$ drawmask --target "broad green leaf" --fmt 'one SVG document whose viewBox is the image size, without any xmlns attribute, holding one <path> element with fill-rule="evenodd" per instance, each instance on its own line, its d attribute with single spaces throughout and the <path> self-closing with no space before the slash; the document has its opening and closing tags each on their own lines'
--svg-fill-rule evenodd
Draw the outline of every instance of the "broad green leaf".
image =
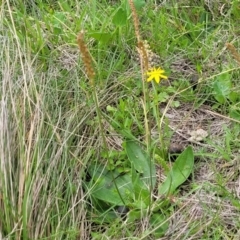
<svg viewBox="0 0 240 240">
<path fill-rule="evenodd" d="M 229 94 L 231 93 L 232 85 L 231 80 L 231 76 L 229 73 L 225 73 L 217 77 L 216 78 L 213 85 L 213 93 L 215 98 L 219 103 L 223 104 L 225 103 L 227 98 L 229 98 Z"/>
<path fill-rule="evenodd" d="M 105 202 L 107 202 L 116 205 L 121 205 L 122 203 L 121 197 L 119 195 L 116 189 L 113 181 L 109 175 L 108 173 L 108 175 L 103 177 L 97 182 L 92 190 L 92 196 Z M 131 184 L 131 178 L 130 174 L 123 174 L 125 175 L 119 177 L 115 179 L 116 183 L 121 195 L 125 202 L 125 203 L 129 203 L 128 199 L 131 197 L 133 190 Z"/>
<path fill-rule="evenodd" d="M 240 109 L 235 107 L 236 106 L 232 106 L 230 109 L 230 117 L 235 119 L 239 121 L 240 121 Z"/>
<path fill-rule="evenodd" d="M 160 185 L 158 189 L 159 195 L 170 194 L 171 194 L 183 183 L 184 183 L 192 172 L 194 164 L 194 155 L 191 146 L 189 146 L 180 154 L 174 163 L 172 168 L 168 174 L 166 179 L 164 183 Z"/>
<path fill-rule="evenodd" d="M 153 213 L 155 214 L 151 215 L 150 222 L 151 227 L 155 229 L 155 232 L 154 230 L 153 234 L 155 238 L 156 239 L 160 239 L 167 231 L 169 226 L 169 222 L 165 220 L 168 218 L 166 217 L 165 217 L 161 214 L 157 213 Z"/>
<path fill-rule="evenodd" d="M 132 223 L 137 220 L 141 219 L 143 214 L 142 215 L 142 211 L 138 209 L 133 209 L 133 210 L 129 212 L 127 220 L 127 222 Z"/>
<path fill-rule="evenodd" d="M 121 8 L 120 7 L 113 17 L 113 24 L 115 24 L 117 26 L 122 26 L 126 25 L 127 19 L 127 15 L 126 11 L 125 11 Z"/>
<path fill-rule="evenodd" d="M 88 36 L 92 37 L 100 42 L 105 44 L 109 42 L 111 40 L 112 36 L 112 34 L 107 32 L 93 32 L 88 34 L 90 35 Z"/>
<path fill-rule="evenodd" d="M 134 0 L 134 4 L 136 9 L 139 10 L 146 5 L 146 2 L 143 0 Z"/>
<path fill-rule="evenodd" d="M 119 195 L 112 178 L 112 175 L 110 171 L 108 171 L 102 167 L 100 167 L 96 170 L 89 170 L 90 174 L 93 178 L 93 182 L 92 182 L 88 184 L 88 188 L 91 189 L 91 195 L 95 198 L 114 205 L 119 205 L 123 204 L 120 196 Z M 113 174 L 116 184 L 120 193 L 126 204 L 128 204 L 132 201 L 133 195 L 133 189 L 131 181 L 131 174 L 127 173 L 123 175 L 119 175 L 118 171 L 114 171 Z"/>
<path fill-rule="evenodd" d="M 135 141 L 127 141 L 126 144 L 126 149 L 127 155 L 134 168 L 138 173 L 142 174 L 142 178 L 145 180 L 143 181 L 149 185 L 150 181 L 151 177 L 152 179 L 153 186 L 155 184 L 156 180 L 156 171 L 155 166 L 153 161 L 152 160 L 151 162 L 149 157 L 141 148 Z"/>
<path fill-rule="evenodd" d="M 134 195 L 134 207 L 138 207 L 140 206 L 136 206 L 136 202 L 138 201 L 142 202 L 141 205 L 143 208 L 143 205 L 148 205 L 150 200 L 150 196 L 148 187 L 144 184 L 142 180 L 141 181 L 140 173 L 137 173 L 135 169 L 133 167 L 132 169 L 132 180 Z"/>
<path fill-rule="evenodd" d="M 236 103 L 238 101 L 239 97 L 239 93 L 234 91 L 232 91 L 230 92 L 228 97 L 231 102 Z"/>
<path fill-rule="evenodd" d="M 217 101 L 222 104 L 224 104 L 226 101 L 226 94 L 224 94 L 224 90 L 222 85 L 218 82 L 216 81 L 213 86 L 214 88 L 214 96 Z"/>
</svg>

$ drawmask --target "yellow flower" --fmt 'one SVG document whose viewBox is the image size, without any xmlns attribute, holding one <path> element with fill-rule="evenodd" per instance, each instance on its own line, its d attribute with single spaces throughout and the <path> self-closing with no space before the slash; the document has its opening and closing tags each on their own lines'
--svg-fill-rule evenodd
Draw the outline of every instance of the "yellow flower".
<svg viewBox="0 0 240 240">
<path fill-rule="evenodd" d="M 153 79 L 158 83 L 159 83 L 161 78 L 163 79 L 167 79 L 167 76 L 164 75 L 165 71 L 160 68 L 152 68 L 146 73 L 148 77 L 147 80 L 147 82 L 149 82 L 153 80 Z"/>
</svg>

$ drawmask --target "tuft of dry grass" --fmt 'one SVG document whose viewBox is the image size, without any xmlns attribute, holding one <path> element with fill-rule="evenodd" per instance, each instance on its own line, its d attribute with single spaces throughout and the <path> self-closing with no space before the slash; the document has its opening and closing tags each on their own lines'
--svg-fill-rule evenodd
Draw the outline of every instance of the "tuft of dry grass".
<svg viewBox="0 0 240 240">
<path fill-rule="evenodd" d="M 48 72 L 39 72 L 34 59 L 29 58 L 28 48 L 22 49 L 19 45 L 17 50 L 14 39 L 10 39 L 2 46 L 1 73 L 2 71 L 0 117 L 0 152 L 1 156 L 0 175 L 0 205 L 1 211 L 0 224 L 1 234 L 10 239 L 26 239 L 55 238 L 60 239 L 66 236 L 76 236 L 73 238 L 88 239 L 90 228 L 86 215 L 86 201 L 83 189 L 83 180 L 81 176 L 85 176 L 84 169 L 86 164 L 83 160 L 89 146 L 93 146 L 93 137 L 84 136 L 81 132 L 88 133 L 88 126 L 84 123 L 91 112 L 87 113 L 81 110 L 81 103 L 73 109 L 66 109 L 62 112 L 61 107 L 56 104 L 58 96 L 58 90 L 47 77 L 55 68 L 49 68 Z M 64 88 L 65 95 L 70 90 Z"/>
</svg>

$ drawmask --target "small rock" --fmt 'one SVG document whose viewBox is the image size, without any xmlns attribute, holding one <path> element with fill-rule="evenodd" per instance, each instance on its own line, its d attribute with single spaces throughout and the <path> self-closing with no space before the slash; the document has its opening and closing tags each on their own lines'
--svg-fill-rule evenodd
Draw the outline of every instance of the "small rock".
<svg viewBox="0 0 240 240">
<path fill-rule="evenodd" d="M 191 137 L 187 140 L 191 141 L 194 141 L 199 142 L 204 140 L 208 135 L 208 134 L 205 130 L 201 129 L 196 129 L 198 130 L 194 130 L 190 132 L 189 133 Z"/>
<path fill-rule="evenodd" d="M 129 210 L 129 208 L 125 206 L 118 206 L 116 209 L 116 211 L 120 214 L 118 215 L 123 216 L 127 214 Z"/>
<path fill-rule="evenodd" d="M 176 143 L 171 143 L 169 147 L 169 150 L 168 150 L 170 154 L 180 154 L 182 151 L 183 153 L 184 147 L 182 144 Z"/>
</svg>

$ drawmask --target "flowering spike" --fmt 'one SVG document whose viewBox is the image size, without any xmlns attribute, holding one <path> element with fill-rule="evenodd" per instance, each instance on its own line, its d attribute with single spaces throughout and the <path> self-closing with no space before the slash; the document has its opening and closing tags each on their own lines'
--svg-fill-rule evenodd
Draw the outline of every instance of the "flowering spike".
<svg viewBox="0 0 240 240">
<path fill-rule="evenodd" d="M 94 70 L 92 66 L 92 59 L 89 52 L 88 48 L 84 41 L 84 31 L 82 31 L 78 34 L 77 39 L 77 41 L 80 52 L 82 55 L 83 62 L 85 66 L 86 72 L 87 75 L 92 85 L 94 84 L 93 81 L 95 74 Z"/>
</svg>

